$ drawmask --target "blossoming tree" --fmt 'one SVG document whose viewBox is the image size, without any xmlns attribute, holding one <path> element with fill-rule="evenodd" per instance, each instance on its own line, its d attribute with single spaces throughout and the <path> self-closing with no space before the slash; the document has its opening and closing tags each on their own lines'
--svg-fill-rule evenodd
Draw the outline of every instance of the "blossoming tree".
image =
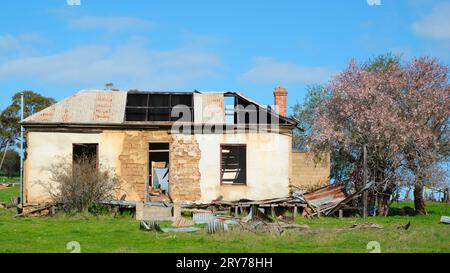
<svg viewBox="0 0 450 273">
<path fill-rule="evenodd" d="M 416 213 L 425 213 L 425 207 L 422 197 L 423 187 L 426 183 L 424 174 L 426 169 L 448 156 L 448 121 L 450 113 L 450 92 L 448 78 L 449 68 L 436 60 L 428 57 L 417 58 L 406 64 L 401 64 L 399 60 L 388 56 L 381 56 L 367 64 L 358 64 L 355 60 L 328 85 L 331 96 L 320 104 L 317 108 L 318 113 L 313 122 L 310 141 L 315 150 L 326 150 L 337 151 L 354 164 L 353 172 L 348 176 L 357 186 L 361 186 L 362 176 L 362 147 L 366 145 L 367 151 L 368 180 L 376 182 L 371 194 L 376 197 L 379 215 L 386 215 L 389 201 L 399 185 L 401 170 L 407 167 L 414 175 Z"/>
</svg>

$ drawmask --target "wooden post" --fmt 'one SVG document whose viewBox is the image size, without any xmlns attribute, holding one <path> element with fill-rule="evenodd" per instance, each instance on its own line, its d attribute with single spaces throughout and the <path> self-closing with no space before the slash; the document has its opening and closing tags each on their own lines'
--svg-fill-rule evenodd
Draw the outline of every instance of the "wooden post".
<svg viewBox="0 0 450 273">
<path fill-rule="evenodd" d="M 367 146 L 365 143 L 363 146 L 363 186 L 364 188 L 367 184 Z M 367 208 L 368 204 L 368 200 L 367 191 L 364 191 L 363 194 L 363 218 L 367 218 L 368 216 L 368 212 Z"/>
<path fill-rule="evenodd" d="M 0 163 L 0 170 L 2 167 L 6 156 L 6 152 L 7 153 L 10 142 L 10 140 L 9 138 L 6 144 L 6 145 L 2 159 Z"/>
<path fill-rule="evenodd" d="M 151 201 L 150 200 L 150 186 L 153 187 L 153 181 L 152 181 L 154 178 L 154 163 L 153 160 L 150 164 L 150 168 L 151 177 L 149 178 L 147 174 L 147 177 L 145 185 L 145 199 L 144 197 L 145 202 Z"/>
<path fill-rule="evenodd" d="M 341 208 L 339 211 L 339 218 L 342 219 L 343 217 L 343 211 Z"/>
<path fill-rule="evenodd" d="M 372 216 L 376 216 L 376 210 L 378 202 L 378 200 L 377 193 L 375 193 L 375 201 L 374 205 L 373 214 Z"/>
<path fill-rule="evenodd" d="M 298 209 L 296 205 L 294 207 L 294 211 L 293 216 L 295 220 L 296 218 L 298 213 Z"/>
<path fill-rule="evenodd" d="M 237 217 L 239 213 L 238 212 L 238 206 L 235 206 L 235 217 Z"/>
<path fill-rule="evenodd" d="M 271 215 L 274 219 L 276 217 L 275 213 L 275 209 L 274 205 L 271 205 Z"/>
<path fill-rule="evenodd" d="M 445 202 L 446 200 L 446 206 L 445 213 L 447 213 L 448 206 L 449 200 L 449 188 L 447 188 L 446 191 Z"/>
</svg>

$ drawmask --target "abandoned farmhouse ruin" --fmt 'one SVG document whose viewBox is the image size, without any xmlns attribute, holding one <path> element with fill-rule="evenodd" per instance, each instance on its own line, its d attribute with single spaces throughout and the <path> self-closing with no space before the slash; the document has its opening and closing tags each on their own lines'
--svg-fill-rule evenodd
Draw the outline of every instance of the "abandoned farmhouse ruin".
<svg viewBox="0 0 450 273">
<path fill-rule="evenodd" d="M 214 200 L 258 200 L 288 196 L 292 186 L 309 190 L 329 184 L 329 156 L 317 163 L 311 154 L 292 152 L 293 131 L 299 121 L 286 116 L 286 102 L 287 92 L 285 88 L 277 87 L 274 92 L 274 107 L 266 107 L 237 92 L 158 92 L 83 90 L 23 120 L 22 124 L 26 130 L 27 149 L 24 170 L 23 201 L 27 204 L 44 203 L 50 196 L 41 183 L 51 183 L 48 168 L 57 159 L 63 157 L 75 158 L 82 154 L 89 154 L 100 164 L 113 169 L 121 180 L 121 190 L 116 200 L 135 202 L 156 202 L 164 200 L 152 193 L 158 192 L 174 201 L 185 202 L 210 202 Z"/>
</svg>

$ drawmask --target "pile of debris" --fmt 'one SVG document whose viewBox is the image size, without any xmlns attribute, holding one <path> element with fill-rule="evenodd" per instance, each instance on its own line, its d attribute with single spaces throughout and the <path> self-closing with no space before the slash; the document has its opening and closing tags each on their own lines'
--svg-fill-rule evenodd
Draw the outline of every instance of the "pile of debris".
<svg viewBox="0 0 450 273">
<path fill-rule="evenodd" d="M 192 232 L 197 231 L 202 229 L 195 227 L 189 227 L 169 228 L 161 228 L 159 222 L 157 221 L 147 221 L 141 220 L 140 223 L 140 229 L 146 231 L 154 231 L 167 233 L 170 232 Z"/>
<path fill-rule="evenodd" d="M 14 217 L 36 216 L 43 216 L 54 215 L 56 214 L 57 206 L 54 204 L 49 203 L 47 204 L 31 205 L 21 206 L 23 205 L 18 205 L 18 209 L 19 213 Z"/>
<path fill-rule="evenodd" d="M 336 212 L 342 209 L 355 209 L 347 205 L 348 203 L 357 198 L 365 191 L 369 189 L 373 186 L 373 182 L 369 183 L 364 187 L 351 193 L 348 192 L 343 184 L 332 185 L 324 187 L 308 193 L 304 194 L 304 198 L 308 205 L 308 208 L 306 209 L 304 214 L 308 216 L 319 216 L 322 214 L 326 216 L 331 215 Z"/>
<path fill-rule="evenodd" d="M 290 229 L 305 230 L 309 230 L 309 226 L 305 225 L 301 225 L 292 223 L 294 221 L 294 217 L 288 218 L 284 216 L 280 216 L 274 219 L 267 216 L 261 208 L 257 208 L 256 206 L 252 206 L 248 215 L 237 223 L 244 229 L 253 232 L 259 230 L 268 232 L 272 233 L 281 234 L 286 230 Z"/>
<path fill-rule="evenodd" d="M 365 191 L 371 188 L 374 183 L 370 183 L 358 190 L 352 192 L 346 189 L 343 184 L 337 184 L 324 187 L 318 189 L 304 194 L 301 190 L 295 190 L 289 197 L 258 200 L 246 200 L 230 201 L 216 200 L 209 203 L 194 203 L 183 206 L 184 208 L 191 209 L 196 209 L 227 210 L 234 209 L 235 216 L 253 206 L 261 208 L 264 214 L 266 209 L 270 209 L 272 218 L 277 216 L 276 211 L 284 212 L 289 209 L 293 209 L 294 218 L 301 212 L 303 217 L 310 217 L 323 215 L 328 216 L 342 209 L 349 209 L 348 203 L 357 198 Z"/>
<path fill-rule="evenodd" d="M 281 234 L 286 230 L 290 229 L 303 230 L 308 230 L 309 226 L 292 223 L 300 212 L 304 217 L 310 217 L 324 215 L 331 215 L 338 211 L 349 208 L 347 204 L 351 201 L 357 198 L 365 191 L 373 187 L 371 182 L 364 187 L 358 190 L 351 192 L 347 191 L 343 184 L 330 185 L 305 194 L 300 190 L 295 190 L 289 197 L 258 200 L 246 200 L 230 201 L 216 200 L 210 203 L 194 203 L 183 205 L 183 211 L 193 212 L 192 220 L 181 217 L 175 217 L 173 224 L 173 228 L 165 228 L 167 229 L 156 228 L 154 223 L 148 223 L 141 220 L 141 229 L 148 230 L 154 230 L 166 232 L 191 232 L 200 229 L 192 226 L 195 224 L 208 224 L 204 227 L 208 233 L 224 232 L 229 230 L 229 226 L 238 226 L 243 229 L 252 232 L 260 231 Z M 286 216 L 285 214 L 288 209 L 293 209 L 293 216 Z M 238 216 L 243 213 L 248 213 L 244 218 Z"/>
<path fill-rule="evenodd" d="M 140 228 L 145 231 L 170 232 L 192 232 L 200 230 L 202 229 L 193 225 L 198 224 L 206 224 L 204 230 L 211 234 L 225 232 L 229 231 L 231 226 L 234 226 L 250 232 L 257 232 L 257 231 L 274 233 L 279 235 L 286 231 L 291 229 L 302 230 L 309 230 L 309 226 L 292 223 L 293 219 L 286 219 L 280 217 L 273 219 L 264 214 L 261 209 L 254 206 L 252 206 L 248 215 L 243 218 L 240 218 L 221 214 L 203 210 L 193 213 L 192 220 L 182 217 L 175 218 L 171 228 L 161 228 L 158 221 L 150 221 L 140 220 Z"/>
</svg>

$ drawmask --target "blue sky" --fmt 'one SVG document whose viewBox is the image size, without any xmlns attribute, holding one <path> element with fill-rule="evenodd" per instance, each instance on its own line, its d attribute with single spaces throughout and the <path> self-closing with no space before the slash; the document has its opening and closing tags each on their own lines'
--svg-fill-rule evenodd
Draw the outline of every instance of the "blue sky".
<svg viewBox="0 0 450 273">
<path fill-rule="evenodd" d="M 273 88 L 281 84 L 289 89 L 288 106 L 304 98 L 306 86 L 315 83 L 325 83 L 345 67 L 351 58 L 363 60 L 388 51 L 401 54 L 406 58 L 422 55 L 436 56 L 445 64 L 450 62 L 450 1 L 418 0 L 381 0 L 239 1 L 235 0 L 219 1 L 77 0 L 17 0 L 0 2 L 0 110 L 9 105 L 12 94 L 21 90 L 32 90 L 59 100 L 81 89 L 103 87 L 106 82 L 113 82 L 118 88 L 127 89 L 188 91 L 196 89 L 201 91 L 230 90 L 240 91 L 264 104 L 273 104 Z M 80 5 L 67 5 L 71 2 L 80 1 Z"/>
</svg>

